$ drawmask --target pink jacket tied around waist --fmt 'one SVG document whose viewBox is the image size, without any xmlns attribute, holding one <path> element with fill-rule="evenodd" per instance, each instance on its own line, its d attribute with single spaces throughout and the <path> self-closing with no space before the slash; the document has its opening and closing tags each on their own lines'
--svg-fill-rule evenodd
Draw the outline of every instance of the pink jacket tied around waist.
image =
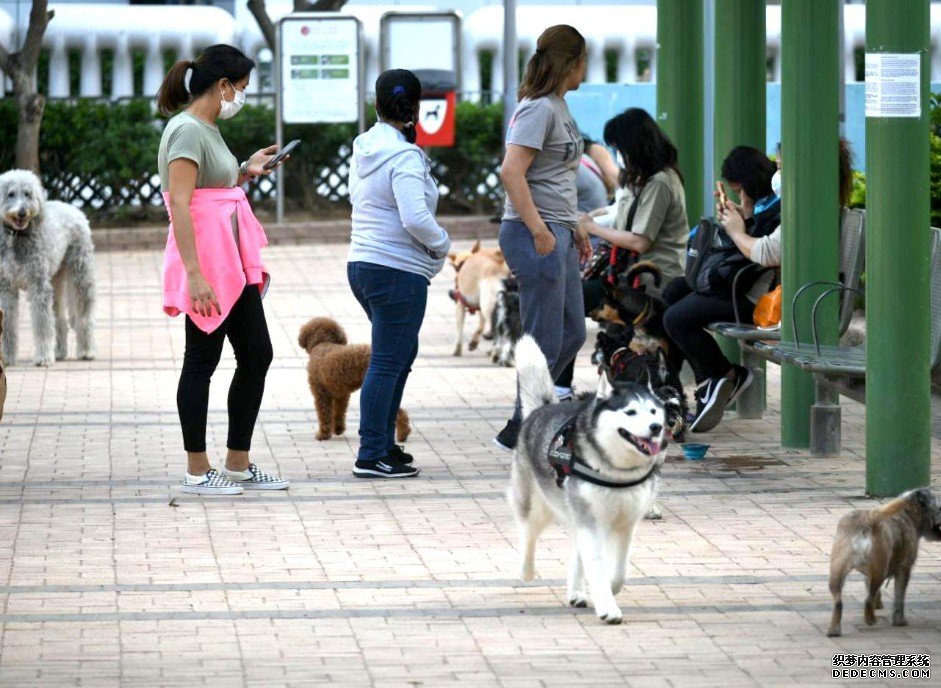
<svg viewBox="0 0 941 688">
<path fill-rule="evenodd" d="M 163 310 L 172 317 L 185 312 L 200 330 L 210 334 L 225 320 L 247 285 L 257 284 L 263 296 L 271 279 L 261 260 L 261 250 L 268 242 L 264 230 L 254 215 L 243 189 L 235 188 L 204 188 L 195 190 L 191 199 L 190 208 L 200 268 L 204 277 L 213 289 L 222 310 L 221 315 L 202 316 L 195 313 L 188 289 L 187 273 L 175 240 L 168 192 L 163 194 L 171 222 L 165 253 L 163 276 L 164 301 Z M 233 228 L 232 217 L 237 216 L 237 236 Z"/>
</svg>

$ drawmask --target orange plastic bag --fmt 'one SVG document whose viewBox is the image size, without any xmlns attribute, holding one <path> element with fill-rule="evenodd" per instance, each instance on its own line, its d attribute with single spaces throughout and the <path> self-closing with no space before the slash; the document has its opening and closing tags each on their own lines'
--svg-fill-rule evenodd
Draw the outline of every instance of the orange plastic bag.
<svg viewBox="0 0 941 688">
<path fill-rule="evenodd" d="M 753 317 L 754 324 L 760 327 L 771 328 L 780 324 L 782 315 L 782 287 L 779 285 L 773 290 L 761 296 L 758 300 L 755 307 Z"/>
</svg>

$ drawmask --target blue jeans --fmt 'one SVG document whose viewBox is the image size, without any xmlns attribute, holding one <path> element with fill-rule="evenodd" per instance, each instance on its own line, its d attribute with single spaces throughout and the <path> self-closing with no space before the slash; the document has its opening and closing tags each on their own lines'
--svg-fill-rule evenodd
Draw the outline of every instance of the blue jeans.
<svg viewBox="0 0 941 688">
<path fill-rule="evenodd" d="M 348 263 L 348 280 L 354 294 L 366 313 L 372 325 L 370 362 L 360 394 L 359 461 L 374 461 L 386 457 L 395 442 L 395 421 L 409 373 L 418 351 L 418 336 L 425 312 L 429 282 L 424 276 L 397 269 L 370 263 L 357 261 Z"/>
<path fill-rule="evenodd" d="M 523 222 L 503 220 L 499 232 L 499 244 L 507 263 L 519 285 L 521 319 L 524 331 L 535 339 L 546 358 L 552 377 L 555 381 L 577 355 L 586 338 L 584 300 L 580 273 L 578 252 L 572 231 L 561 225 L 553 223 L 547 224 L 557 240 L 554 250 L 546 256 L 541 256 L 536 252 L 531 234 Z M 513 418 L 518 419 L 521 413 L 518 398 Z"/>
</svg>

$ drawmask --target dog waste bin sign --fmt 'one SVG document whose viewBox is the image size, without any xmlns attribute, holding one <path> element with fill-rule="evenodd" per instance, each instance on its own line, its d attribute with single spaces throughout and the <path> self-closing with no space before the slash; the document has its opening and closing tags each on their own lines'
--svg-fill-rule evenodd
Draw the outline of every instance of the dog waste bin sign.
<svg viewBox="0 0 941 688">
<path fill-rule="evenodd" d="M 456 99 L 456 80 L 453 72 L 446 70 L 417 69 L 413 71 L 422 83 L 422 98 L 419 108 L 417 144 L 424 147 L 453 147 L 455 143 Z"/>
</svg>

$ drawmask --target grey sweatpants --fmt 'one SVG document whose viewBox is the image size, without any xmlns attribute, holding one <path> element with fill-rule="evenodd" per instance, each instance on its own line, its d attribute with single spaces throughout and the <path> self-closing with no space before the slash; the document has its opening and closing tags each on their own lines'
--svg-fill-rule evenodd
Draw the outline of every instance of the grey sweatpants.
<svg viewBox="0 0 941 688">
<path fill-rule="evenodd" d="M 585 317 L 578 254 L 573 232 L 564 226 L 552 223 L 548 225 L 557 240 L 554 250 L 546 256 L 540 256 L 536 251 L 531 233 L 522 222 L 503 220 L 499 233 L 499 244 L 507 263 L 519 285 L 520 307 L 523 331 L 534 338 L 545 355 L 554 381 L 576 356 L 586 338 Z M 517 415 L 520 406 L 517 400 Z"/>
</svg>

